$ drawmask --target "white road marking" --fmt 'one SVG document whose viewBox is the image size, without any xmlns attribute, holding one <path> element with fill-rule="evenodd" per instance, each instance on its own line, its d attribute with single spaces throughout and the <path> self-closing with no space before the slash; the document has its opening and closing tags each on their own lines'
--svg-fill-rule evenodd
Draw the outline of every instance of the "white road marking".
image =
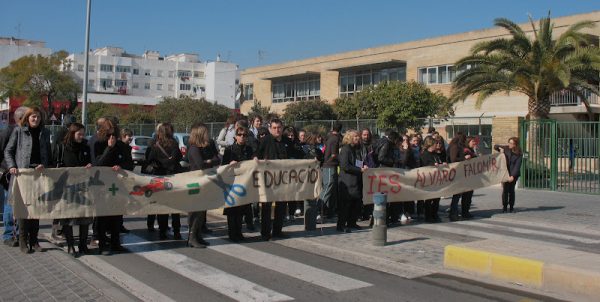
<svg viewBox="0 0 600 302">
<path fill-rule="evenodd" d="M 124 243 L 139 243 L 135 245 L 128 246 L 129 250 L 144 258 L 179 274 L 204 286 L 231 298 L 238 301 L 288 301 L 293 300 L 293 298 L 223 271 L 178 253 L 170 250 L 159 250 L 157 244 L 142 246 L 138 244 L 146 240 L 131 234 L 122 237 Z"/>
<path fill-rule="evenodd" d="M 279 273 L 322 287 L 338 292 L 372 286 L 372 284 L 347 277 L 317 268 L 289 259 L 260 251 L 237 244 L 232 244 L 226 240 L 215 238 L 211 238 L 211 243 L 216 243 L 208 247 L 218 252 Z"/>
</svg>

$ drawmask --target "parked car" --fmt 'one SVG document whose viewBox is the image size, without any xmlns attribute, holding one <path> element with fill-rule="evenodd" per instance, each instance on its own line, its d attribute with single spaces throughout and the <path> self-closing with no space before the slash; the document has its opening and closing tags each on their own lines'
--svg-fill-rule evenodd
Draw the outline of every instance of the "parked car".
<svg viewBox="0 0 600 302">
<path fill-rule="evenodd" d="M 132 141 L 130 145 L 132 148 L 132 158 L 135 165 L 142 165 L 145 161 L 146 160 L 145 156 L 146 150 L 152 138 L 148 136 L 133 136 Z"/>
</svg>

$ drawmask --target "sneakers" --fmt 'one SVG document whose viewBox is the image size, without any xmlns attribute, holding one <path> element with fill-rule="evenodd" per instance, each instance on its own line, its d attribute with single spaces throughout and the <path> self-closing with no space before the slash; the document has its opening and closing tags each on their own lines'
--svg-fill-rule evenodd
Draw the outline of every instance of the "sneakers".
<svg viewBox="0 0 600 302">
<path fill-rule="evenodd" d="M 296 209 L 294 214 L 296 217 L 300 217 L 302 213 L 300 209 Z"/>
<path fill-rule="evenodd" d="M 409 222 L 409 218 L 405 215 L 403 213 L 400 219 L 400 222 L 402 225 L 410 223 Z"/>
</svg>

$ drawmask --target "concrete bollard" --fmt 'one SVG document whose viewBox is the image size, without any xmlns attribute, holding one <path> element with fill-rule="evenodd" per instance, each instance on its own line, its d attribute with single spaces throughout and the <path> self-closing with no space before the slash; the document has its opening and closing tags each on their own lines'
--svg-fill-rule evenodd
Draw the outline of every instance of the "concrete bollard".
<svg viewBox="0 0 600 302">
<path fill-rule="evenodd" d="M 316 230 L 317 220 L 317 211 L 318 209 L 316 200 L 305 200 L 304 203 L 304 226 L 306 231 L 312 231 Z"/>
<path fill-rule="evenodd" d="M 373 213 L 373 226 L 371 231 L 372 239 L 372 244 L 375 246 L 384 246 L 387 241 L 387 226 L 386 221 L 387 195 L 383 193 L 376 193 L 373 197 L 374 206 Z"/>
</svg>

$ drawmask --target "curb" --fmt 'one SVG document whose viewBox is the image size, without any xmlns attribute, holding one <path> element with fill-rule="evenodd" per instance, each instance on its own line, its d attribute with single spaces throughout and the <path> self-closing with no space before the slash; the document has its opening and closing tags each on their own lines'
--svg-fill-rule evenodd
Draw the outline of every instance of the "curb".
<svg viewBox="0 0 600 302">
<path fill-rule="evenodd" d="M 568 293 L 585 300 L 596 301 L 600 295 L 600 272 L 564 265 L 550 263 L 528 258 L 518 257 L 457 245 L 447 245 L 444 252 L 444 268 L 452 269 L 475 274 L 501 281 L 505 281 L 552 292 Z"/>
</svg>

